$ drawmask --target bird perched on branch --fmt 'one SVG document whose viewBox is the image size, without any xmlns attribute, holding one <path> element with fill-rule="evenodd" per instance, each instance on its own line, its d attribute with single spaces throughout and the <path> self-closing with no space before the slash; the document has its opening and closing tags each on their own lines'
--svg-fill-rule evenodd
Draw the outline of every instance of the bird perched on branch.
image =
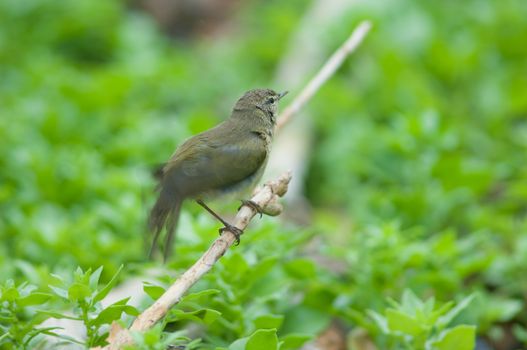
<svg viewBox="0 0 527 350">
<path fill-rule="evenodd" d="M 233 109 L 230 118 L 213 128 L 192 137 L 179 146 L 171 157 L 155 174 L 158 181 L 159 196 L 150 213 L 149 220 L 149 228 L 154 234 L 150 255 L 154 254 L 161 231 L 166 227 L 166 235 L 164 249 L 164 261 L 170 256 L 172 242 L 183 200 L 189 198 L 194 199 L 225 226 L 220 232 L 227 229 L 235 234 L 238 242 L 242 231 L 226 222 L 205 204 L 203 200 L 224 194 L 240 192 L 255 184 L 260 179 L 268 159 L 276 121 L 278 101 L 288 92 L 277 93 L 269 89 L 256 89 L 248 91 L 238 100 Z M 260 212 L 260 208 L 250 201 L 241 201 Z"/>
</svg>

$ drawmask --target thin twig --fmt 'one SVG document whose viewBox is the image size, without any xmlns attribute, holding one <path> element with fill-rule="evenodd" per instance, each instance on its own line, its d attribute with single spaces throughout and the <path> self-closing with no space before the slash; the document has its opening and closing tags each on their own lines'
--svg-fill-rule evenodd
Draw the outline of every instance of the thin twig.
<svg viewBox="0 0 527 350">
<path fill-rule="evenodd" d="M 284 126 L 313 96 L 326 81 L 331 77 L 344 61 L 347 56 L 353 52 L 357 48 L 371 28 L 371 23 L 368 21 L 362 21 L 356 28 L 345 42 L 335 52 L 328 60 L 315 76 L 309 82 L 295 99 L 282 111 L 277 123 L 276 128 L 277 131 L 284 127 Z"/>
</svg>

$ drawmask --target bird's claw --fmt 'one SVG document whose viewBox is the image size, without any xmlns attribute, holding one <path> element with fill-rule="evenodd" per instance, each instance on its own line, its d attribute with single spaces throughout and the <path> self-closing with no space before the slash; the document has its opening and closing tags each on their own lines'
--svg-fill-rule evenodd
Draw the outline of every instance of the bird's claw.
<svg viewBox="0 0 527 350">
<path fill-rule="evenodd" d="M 243 199 L 241 200 L 242 204 L 238 209 L 239 210 L 245 205 L 250 207 L 254 210 L 259 214 L 260 218 L 262 218 L 263 214 L 263 210 L 260 205 L 251 200 L 243 200 Z"/>
<path fill-rule="evenodd" d="M 240 241 L 240 237 L 243 233 L 243 230 L 240 229 L 233 225 L 227 224 L 227 225 L 219 230 L 220 235 L 223 234 L 224 231 L 228 231 L 232 233 L 235 237 L 236 239 L 235 244 L 236 246 L 239 245 Z"/>
</svg>

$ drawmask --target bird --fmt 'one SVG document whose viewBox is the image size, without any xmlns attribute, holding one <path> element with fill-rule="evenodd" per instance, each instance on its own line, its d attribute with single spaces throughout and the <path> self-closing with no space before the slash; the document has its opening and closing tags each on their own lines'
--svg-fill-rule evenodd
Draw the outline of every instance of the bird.
<svg viewBox="0 0 527 350">
<path fill-rule="evenodd" d="M 149 229 L 153 234 L 149 257 L 152 258 L 156 250 L 159 237 L 164 227 L 166 232 L 163 256 L 165 262 L 170 258 L 172 244 L 183 201 L 193 199 L 224 225 L 220 233 L 226 229 L 235 234 L 237 245 L 243 231 L 229 224 L 205 204 L 205 200 L 216 198 L 223 195 L 240 193 L 256 184 L 261 178 L 269 156 L 277 118 L 278 103 L 288 91 L 278 93 L 268 88 L 259 88 L 247 91 L 236 102 L 229 118 L 212 128 L 189 138 L 178 147 L 167 162 L 161 165 L 154 174 L 157 184 L 158 197 L 150 212 L 148 222 Z M 261 214 L 261 208 L 251 201 L 242 200 L 243 204 L 251 206 Z"/>
</svg>

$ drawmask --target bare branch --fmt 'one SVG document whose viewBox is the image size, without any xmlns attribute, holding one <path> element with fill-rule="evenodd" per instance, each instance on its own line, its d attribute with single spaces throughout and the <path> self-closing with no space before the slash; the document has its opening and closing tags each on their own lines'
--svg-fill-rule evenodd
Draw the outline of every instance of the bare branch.
<svg viewBox="0 0 527 350">
<path fill-rule="evenodd" d="M 172 285 L 156 302 L 137 317 L 130 328 L 130 331 L 144 331 L 150 328 L 165 316 L 172 306 L 178 303 L 182 296 L 205 274 L 213 267 L 217 260 L 223 256 L 228 249 L 236 240 L 235 235 L 227 229 L 220 237 L 215 240 L 207 251 L 202 255 L 200 259 L 182 275 Z M 269 181 L 255 191 L 251 200 L 262 208 L 266 212 L 272 215 L 278 215 L 281 208 L 278 202 L 278 197 L 282 196 L 286 193 L 288 185 L 291 179 L 291 173 L 287 172 L 274 181 Z M 112 327 L 108 341 L 110 344 L 104 349 L 121 349 L 123 346 L 132 342 L 131 336 L 128 330 L 123 329 L 115 324 Z M 246 228 L 251 220 L 257 213 L 252 207 L 245 205 L 238 212 L 234 220 L 234 226 L 242 230 Z"/>
<path fill-rule="evenodd" d="M 328 60 L 312 80 L 308 83 L 297 97 L 281 112 L 281 116 L 277 122 L 276 131 L 280 130 L 313 96 L 326 81 L 333 75 L 343 62 L 348 55 L 355 51 L 371 28 L 371 23 L 368 21 L 362 21 L 343 44 Z"/>
</svg>

